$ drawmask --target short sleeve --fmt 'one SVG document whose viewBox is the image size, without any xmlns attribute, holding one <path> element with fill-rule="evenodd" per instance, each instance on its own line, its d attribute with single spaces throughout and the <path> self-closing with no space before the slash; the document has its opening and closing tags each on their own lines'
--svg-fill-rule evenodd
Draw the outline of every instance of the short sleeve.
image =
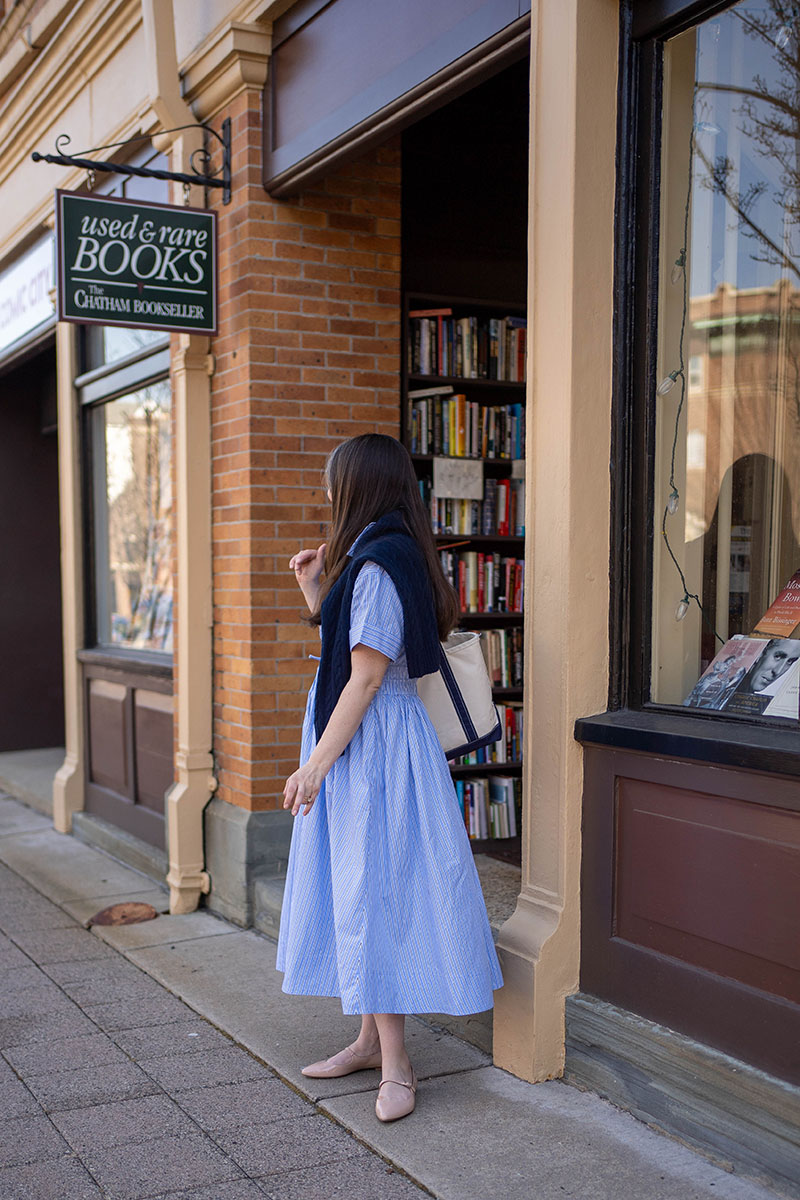
<svg viewBox="0 0 800 1200">
<path fill-rule="evenodd" d="M 351 650 L 360 643 L 379 651 L 394 661 L 400 656 L 404 647 L 404 631 L 402 605 L 394 583 L 386 571 L 376 563 L 368 562 L 360 570 L 354 586 L 351 609 L 349 642 Z"/>
</svg>

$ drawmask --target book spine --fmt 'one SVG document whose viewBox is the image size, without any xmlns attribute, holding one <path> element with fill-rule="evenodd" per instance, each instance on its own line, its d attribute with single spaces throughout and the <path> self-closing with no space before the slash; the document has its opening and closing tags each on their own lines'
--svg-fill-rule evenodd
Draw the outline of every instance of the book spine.
<svg viewBox="0 0 800 1200">
<path fill-rule="evenodd" d="M 469 551 L 465 553 L 466 567 L 466 584 L 467 608 L 469 612 L 474 612 L 478 611 L 478 586 L 477 553 L 473 551 Z"/>
<path fill-rule="evenodd" d="M 508 535 L 508 520 L 509 486 L 508 481 L 503 480 L 498 482 L 497 487 L 497 532 L 499 536 L 504 536 Z"/>
<path fill-rule="evenodd" d="M 466 453 L 466 398 L 464 394 L 459 394 L 455 397 L 456 401 L 456 448 L 455 452 L 457 456 L 464 457 Z"/>
</svg>

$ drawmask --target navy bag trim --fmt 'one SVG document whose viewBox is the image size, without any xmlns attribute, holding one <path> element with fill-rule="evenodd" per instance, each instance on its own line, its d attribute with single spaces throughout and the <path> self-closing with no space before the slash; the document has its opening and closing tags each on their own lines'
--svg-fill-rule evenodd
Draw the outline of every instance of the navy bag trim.
<svg viewBox="0 0 800 1200">
<path fill-rule="evenodd" d="M 467 739 L 463 745 L 445 752 L 448 759 L 459 757 L 497 741 L 501 737 L 502 729 L 499 715 L 494 729 L 485 735 L 479 736 L 473 722 L 447 658 L 444 650 L 440 645 L 440 670 L 446 687 Z"/>
<path fill-rule="evenodd" d="M 497 723 L 492 731 L 488 734 L 469 742 L 462 746 L 446 752 L 445 756 L 448 760 L 471 752 L 493 743 L 500 739 L 503 731 L 499 717 Z M 490 765 L 500 765 L 499 763 L 489 764 Z"/>
</svg>

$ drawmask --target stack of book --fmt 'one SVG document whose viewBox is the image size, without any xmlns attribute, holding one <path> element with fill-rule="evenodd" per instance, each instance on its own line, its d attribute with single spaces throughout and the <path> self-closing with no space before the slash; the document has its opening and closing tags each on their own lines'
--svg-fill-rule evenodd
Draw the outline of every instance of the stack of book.
<svg viewBox="0 0 800 1200">
<path fill-rule="evenodd" d="M 512 316 L 497 318 L 472 316 L 454 317 L 452 307 L 410 310 L 410 333 L 408 347 L 408 370 L 411 375 L 427 375 L 524 382 L 526 367 L 526 318 Z"/>
<path fill-rule="evenodd" d="M 485 778 L 457 779 L 455 785 L 460 807 L 470 840 L 516 837 L 521 806 L 521 779 L 498 775 Z"/>
<path fill-rule="evenodd" d="M 484 482 L 484 500 L 466 500 L 437 497 L 430 480 L 419 480 L 420 495 L 430 511 L 434 534 L 444 534 L 524 537 L 525 533 L 525 480 L 517 478 L 501 480 L 487 478 Z"/>
<path fill-rule="evenodd" d="M 439 552 L 444 574 L 458 593 L 462 612 L 478 613 L 489 612 L 522 612 L 524 600 L 524 560 L 493 553 L 444 549 Z"/>
<path fill-rule="evenodd" d="M 458 766 L 478 765 L 484 763 L 520 763 L 522 755 L 523 733 L 523 710 L 520 704 L 497 704 L 496 707 L 503 731 L 501 738 L 496 742 L 455 760 L 453 765 Z"/>
<path fill-rule="evenodd" d="M 464 394 L 456 394 L 449 388 L 409 390 L 409 446 L 412 454 L 429 454 L 457 457 L 499 459 L 520 458 L 524 456 L 525 429 L 525 406 L 521 403 L 502 405 L 482 405 L 475 401 L 469 401 Z"/>
<path fill-rule="evenodd" d="M 514 688 L 523 686 L 523 631 L 521 627 L 506 629 L 492 629 L 483 631 L 481 641 L 483 651 L 492 685 L 499 688 Z"/>
</svg>

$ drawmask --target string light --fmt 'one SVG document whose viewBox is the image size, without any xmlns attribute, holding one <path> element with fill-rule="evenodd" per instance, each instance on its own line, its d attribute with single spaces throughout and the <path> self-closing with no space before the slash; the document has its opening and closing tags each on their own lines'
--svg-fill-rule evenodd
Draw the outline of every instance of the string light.
<svg viewBox="0 0 800 1200">
<path fill-rule="evenodd" d="M 700 121 L 694 125 L 694 130 L 700 133 L 713 135 L 715 136 L 721 134 L 722 131 L 719 126 L 712 122 L 706 121 Z"/>
<path fill-rule="evenodd" d="M 790 39 L 791 33 L 790 29 L 784 24 L 779 31 L 776 40 L 776 45 L 778 49 L 784 49 L 788 44 Z"/>
<path fill-rule="evenodd" d="M 672 372 L 663 379 L 659 384 L 656 391 L 660 395 L 666 395 L 673 387 L 678 378 L 683 376 L 683 369 L 681 368 Z"/>
<path fill-rule="evenodd" d="M 685 247 L 681 249 L 679 256 L 674 262 L 671 273 L 671 281 L 674 286 L 681 280 L 685 269 L 686 257 L 686 252 Z"/>
<path fill-rule="evenodd" d="M 675 609 L 675 621 L 680 622 L 685 619 L 692 601 L 696 603 L 703 619 L 720 643 L 725 644 L 709 620 L 698 595 L 689 591 L 684 572 L 670 544 L 667 527 L 668 517 L 676 515 L 679 509 L 680 496 L 675 482 L 675 465 L 681 417 L 686 399 L 686 387 L 684 346 L 688 308 L 688 281 L 686 269 L 686 249 L 688 241 L 692 188 L 695 132 L 720 133 L 719 128 L 708 122 L 695 123 L 693 118 L 689 144 L 689 174 L 684 219 L 683 244 L 672 269 L 671 277 L 674 284 L 683 283 L 683 302 L 679 344 L 679 366 L 668 374 L 657 387 L 657 394 L 661 396 L 668 394 L 680 378 L 680 398 L 676 409 L 669 480 L 670 492 L 663 511 L 661 529 L 665 546 L 678 574 L 684 595 Z M 692 110 L 694 116 L 697 92 L 695 87 Z"/>
</svg>

